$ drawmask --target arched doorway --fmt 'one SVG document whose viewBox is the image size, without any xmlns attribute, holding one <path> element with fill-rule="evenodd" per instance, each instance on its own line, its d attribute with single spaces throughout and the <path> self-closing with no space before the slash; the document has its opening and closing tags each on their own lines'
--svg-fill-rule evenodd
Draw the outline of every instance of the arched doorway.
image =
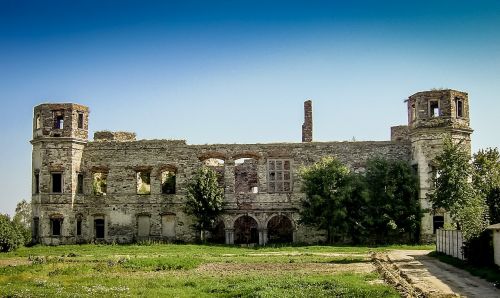
<svg viewBox="0 0 500 298">
<path fill-rule="evenodd" d="M 271 218 L 268 222 L 267 227 L 268 239 L 268 243 L 289 243 L 293 242 L 293 226 L 291 220 L 287 217 L 282 215 L 278 215 Z"/>
<path fill-rule="evenodd" d="M 257 221 L 253 218 L 249 216 L 245 215 L 240 217 L 235 221 L 234 226 L 234 244 L 250 244 L 259 242 L 258 230 L 258 226 Z"/>
<path fill-rule="evenodd" d="M 217 224 L 211 231 L 210 238 L 207 240 L 211 243 L 225 244 L 225 226 L 223 221 L 222 220 L 217 223 Z"/>
</svg>

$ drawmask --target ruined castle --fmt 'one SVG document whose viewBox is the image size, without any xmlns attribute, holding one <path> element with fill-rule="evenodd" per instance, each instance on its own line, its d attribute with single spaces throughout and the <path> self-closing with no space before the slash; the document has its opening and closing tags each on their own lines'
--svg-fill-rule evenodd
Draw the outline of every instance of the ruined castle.
<svg viewBox="0 0 500 298">
<path fill-rule="evenodd" d="M 185 185 L 197 168 L 204 164 L 214 168 L 219 176 L 219 182 L 225 193 L 225 210 L 211 236 L 212 241 L 229 244 L 262 244 L 277 242 L 301 242 L 310 243 L 324 240 L 324 233 L 299 224 L 300 201 L 304 196 L 298 171 L 300 167 L 310 165 L 325 156 L 335 156 L 354 171 L 363 172 L 367 159 L 377 156 L 408 161 L 418 173 L 421 205 L 424 209 L 429 207 L 426 195 L 432 186 L 430 179 L 435 171 L 433 160 L 442 150 L 443 135 L 448 134 L 470 147 L 469 105 L 467 93 L 451 90 L 435 90 L 416 93 L 408 98 L 408 125 L 391 127 L 391 141 L 335 142 L 313 142 L 312 102 L 304 102 L 305 119 L 302 128 L 302 143 L 188 145 L 185 140 L 136 140 L 134 132 L 95 132 L 93 141 L 88 139 L 89 108 L 85 106 L 71 103 L 59 104 L 41 104 L 34 108 L 33 128 L 32 177 L 33 237 L 37 241 L 44 244 L 64 244 L 96 241 L 125 243 L 149 239 L 169 241 L 193 241 L 196 235 L 191 227 L 192 219 L 184 213 Z M 422 220 L 421 239 L 431 239 L 436 230 L 449 220 L 445 213 L 426 213 Z"/>
</svg>

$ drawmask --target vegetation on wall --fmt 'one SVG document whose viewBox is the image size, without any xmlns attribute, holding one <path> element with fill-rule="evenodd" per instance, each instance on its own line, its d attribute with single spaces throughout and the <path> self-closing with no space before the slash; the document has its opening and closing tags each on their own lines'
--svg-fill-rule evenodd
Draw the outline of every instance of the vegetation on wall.
<svg viewBox="0 0 500 298">
<path fill-rule="evenodd" d="M 348 168 L 338 160 L 332 157 L 325 157 L 313 165 L 300 170 L 303 183 L 303 190 L 306 194 L 306 198 L 302 201 L 301 222 L 327 231 L 327 239 L 329 243 L 340 241 L 351 241 L 355 243 L 365 243 L 370 242 L 383 243 L 408 240 L 417 241 L 420 226 L 421 212 L 418 200 L 418 188 L 416 176 L 410 166 L 403 162 L 374 159 L 368 161 L 366 175 L 361 175 L 350 172 Z"/>
<path fill-rule="evenodd" d="M 500 154 L 497 148 L 489 148 L 485 150 L 479 150 L 473 157 L 473 174 L 472 179 L 474 187 L 485 200 L 488 207 L 490 224 L 500 223 Z"/>
<path fill-rule="evenodd" d="M 219 186 L 217 173 L 212 169 L 206 166 L 204 166 L 199 169 L 188 183 L 186 188 L 187 192 L 186 197 L 186 206 L 185 210 L 187 214 L 195 217 L 195 221 L 194 228 L 200 233 L 200 241 L 205 241 L 205 231 L 212 228 L 216 220 L 223 210 L 224 198 L 224 190 Z"/>
</svg>

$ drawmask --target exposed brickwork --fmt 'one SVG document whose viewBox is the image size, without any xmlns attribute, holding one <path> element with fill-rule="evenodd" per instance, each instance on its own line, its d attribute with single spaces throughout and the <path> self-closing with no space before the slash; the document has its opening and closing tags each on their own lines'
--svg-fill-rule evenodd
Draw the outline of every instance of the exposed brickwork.
<svg viewBox="0 0 500 298">
<path fill-rule="evenodd" d="M 312 142 L 313 140 L 313 129 L 312 108 L 312 100 L 308 100 L 304 102 L 304 122 L 302 126 L 302 142 Z"/>
<path fill-rule="evenodd" d="M 131 242 L 148 238 L 168 240 L 193 241 L 196 235 L 191 228 L 192 219 L 184 214 L 186 182 L 193 176 L 196 169 L 211 159 L 223 160 L 223 164 L 209 164 L 217 168 L 225 194 L 225 212 L 221 217 L 216 239 L 220 239 L 223 230 L 226 244 L 241 240 L 243 236 L 264 245 L 270 239 L 291 239 L 297 242 L 316 242 L 324 239 L 324 233 L 299 224 L 300 201 L 304 198 L 301 188 L 299 168 L 313 164 L 324 156 L 334 155 L 356 172 L 363 172 L 368 158 L 379 156 L 418 164 L 418 171 L 421 182 L 421 193 L 428 191 L 428 166 L 430 161 L 438 152 L 443 133 L 450 132 L 456 137 L 469 140 L 470 130 L 452 128 L 455 124 L 444 127 L 418 126 L 410 120 L 409 127 L 392 128 L 392 141 L 362 142 L 312 142 L 312 110 L 309 108 L 310 120 L 305 119 L 310 141 L 298 143 L 243 144 L 190 145 L 182 140 L 135 140 L 135 134 L 104 132 L 96 133 L 94 141 L 87 141 L 88 108 L 71 104 L 59 105 L 45 104 L 35 107 L 35 122 L 37 113 L 41 115 L 41 128 L 34 128 L 33 147 L 33 173 L 39 174 L 40 192 L 36 193 L 33 185 L 33 214 L 39 224 L 39 240 L 46 244 L 76 243 L 96 240 L 100 223 L 104 220 L 103 238 L 97 241 L 116 242 Z M 287 192 L 271 192 L 268 186 L 281 174 L 276 168 L 271 178 L 268 160 L 290 160 L 291 191 Z M 53 110 L 64 110 L 64 123 L 76 123 L 79 111 L 84 113 L 84 130 L 68 124 L 62 130 L 53 128 L 54 116 Z M 162 193 L 162 171 L 175 172 L 175 193 Z M 138 194 L 138 172 L 150 172 L 150 193 Z M 106 173 L 106 194 L 101 196 L 95 192 L 94 173 Z M 52 173 L 63 173 L 63 193 L 51 193 Z M 51 218 L 62 218 L 61 235 L 54 236 Z M 432 233 L 432 226 L 427 225 L 431 217 L 428 213 L 424 219 L 424 234 Z M 78 174 L 83 175 L 83 193 L 78 193 Z M 419 93 L 417 101 L 420 106 L 428 97 Z M 77 220 L 81 220 L 81 235 L 77 235 Z M 234 225 L 240 222 L 251 223 L 247 228 Z M 423 207 L 428 206 L 425 196 L 421 195 Z M 305 107 L 311 108 L 311 103 L 306 102 Z M 468 114 L 468 104 L 466 94 L 465 99 Z M 409 106 L 415 101 L 410 97 Z M 245 163 L 235 162 L 243 158 Z M 249 216 L 242 220 L 237 220 L 243 216 Z"/>
</svg>

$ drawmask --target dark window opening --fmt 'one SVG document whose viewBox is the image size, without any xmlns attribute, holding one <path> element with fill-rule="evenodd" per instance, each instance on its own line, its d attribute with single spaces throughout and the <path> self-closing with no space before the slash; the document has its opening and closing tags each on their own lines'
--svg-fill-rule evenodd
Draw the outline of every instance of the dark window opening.
<svg viewBox="0 0 500 298">
<path fill-rule="evenodd" d="M 463 104 L 462 100 L 457 99 L 456 102 L 456 117 L 458 118 L 463 117 Z"/>
<path fill-rule="evenodd" d="M 444 216 L 434 216 L 433 219 L 433 232 L 434 234 L 437 232 L 435 231 L 444 227 Z"/>
<path fill-rule="evenodd" d="M 33 238 L 36 239 L 38 238 L 39 230 L 39 219 L 40 218 L 37 217 L 33 218 Z"/>
<path fill-rule="evenodd" d="M 82 219 L 78 218 L 77 221 L 76 232 L 77 236 L 81 236 L 82 234 Z"/>
<path fill-rule="evenodd" d="M 429 113 L 431 117 L 438 117 L 440 116 L 439 103 L 438 101 L 430 101 L 429 104 Z"/>
<path fill-rule="evenodd" d="M 57 129 L 63 129 L 64 127 L 64 116 L 62 115 L 57 115 L 56 117 L 55 115 L 55 119 L 54 128 Z"/>
<path fill-rule="evenodd" d="M 62 177 L 62 173 L 52 173 L 52 193 L 62 193 L 63 187 L 62 189 L 63 184 Z"/>
<path fill-rule="evenodd" d="M 78 127 L 79 129 L 83 129 L 84 115 L 81 113 L 79 113 L 78 116 Z"/>
<path fill-rule="evenodd" d="M 172 171 L 164 171 L 163 173 L 162 171 L 161 181 L 162 193 L 165 194 L 175 194 L 176 192 L 176 173 Z"/>
<path fill-rule="evenodd" d="M 95 232 L 95 237 L 98 239 L 103 239 L 104 237 L 105 227 L 104 223 L 105 225 L 104 219 L 96 219 L 94 220 Z"/>
<path fill-rule="evenodd" d="M 35 181 L 35 189 L 34 193 L 37 194 L 39 194 L 40 191 L 39 182 L 40 184 L 39 173 L 35 173 L 34 175 Z"/>
<path fill-rule="evenodd" d="M 415 104 L 412 104 L 411 107 L 411 120 L 412 122 L 416 120 L 416 108 Z"/>
<path fill-rule="evenodd" d="M 62 219 L 60 218 L 55 218 L 51 219 L 51 224 L 52 236 L 59 236 L 61 235 Z"/>
<path fill-rule="evenodd" d="M 83 186 L 84 178 L 83 174 L 79 173 L 81 174 L 78 174 L 77 179 L 77 193 L 79 194 L 83 194 L 84 190 L 83 192 Z"/>
</svg>

